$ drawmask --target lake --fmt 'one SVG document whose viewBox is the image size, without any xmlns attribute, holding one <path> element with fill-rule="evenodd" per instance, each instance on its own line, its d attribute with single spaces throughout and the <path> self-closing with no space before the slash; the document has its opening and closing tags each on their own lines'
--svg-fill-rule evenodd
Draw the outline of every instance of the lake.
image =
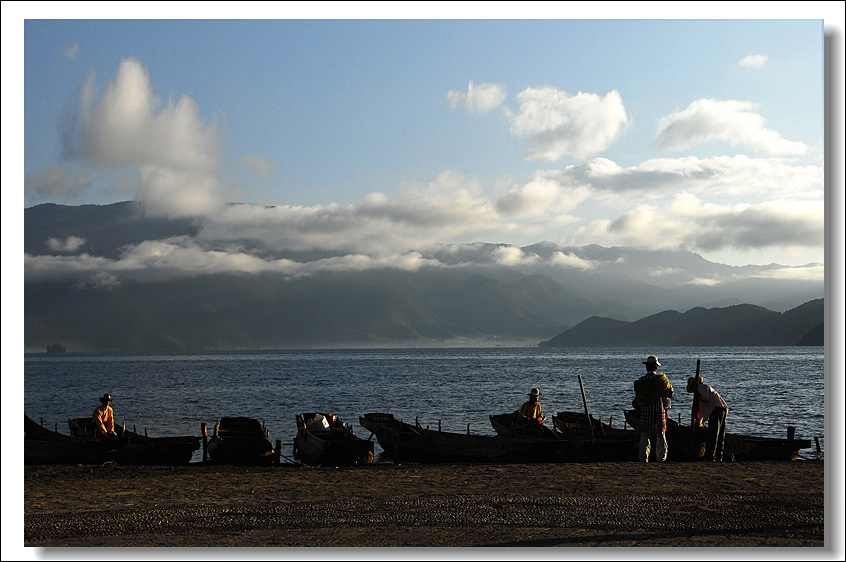
<svg viewBox="0 0 846 562">
<path fill-rule="evenodd" d="M 723 396 L 729 406 L 728 432 L 784 438 L 788 425 L 796 427 L 796 437 L 811 440 L 818 436 L 824 453 L 824 347 L 796 347 L 538 348 L 363 349 L 223 352 L 173 355 L 56 353 L 24 355 L 24 411 L 32 418 L 67 434 L 67 419 L 90 415 L 103 393 L 111 393 L 116 422 L 153 436 L 198 435 L 203 421 L 211 430 L 219 416 L 247 416 L 265 421 L 272 440 L 283 440 L 282 454 L 290 458 L 297 413 L 317 411 L 336 414 L 353 425 L 358 435 L 366 438 L 371 435 L 358 424 L 358 417 L 368 412 L 390 412 L 400 419 L 450 430 L 494 435 L 487 415 L 517 410 L 532 387 L 540 387 L 543 410 L 550 425 L 552 415 L 561 410 L 585 411 L 578 379 L 581 375 L 590 414 L 616 426 L 623 424 L 623 410 L 631 408 L 634 380 L 646 372 L 641 362 L 649 355 L 657 355 L 676 392 L 670 416 L 688 424 L 692 396 L 685 392 L 686 379 L 695 374 L 697 358 L 701 360 L 701 376 Z M 813 445 L 801 454 L 807 458 L 821 458 Z"/>
</svg>

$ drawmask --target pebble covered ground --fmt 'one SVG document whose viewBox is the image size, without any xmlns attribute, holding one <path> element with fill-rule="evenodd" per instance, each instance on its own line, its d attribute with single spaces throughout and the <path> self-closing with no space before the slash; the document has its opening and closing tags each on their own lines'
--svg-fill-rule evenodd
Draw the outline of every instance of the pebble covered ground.
<svg viewBox="0 0 846 562">
<path fill-rule="evenodd" d="M 628 547 L 632 546 L 825 547 L 825 503 L 823 461 L 749 463 L 666 463 L 662 464 L 616 463 L 539 465 L 371 465 L 347 468 L 286 466 L 272 467 L 245 467 L 194 465 L 179 467 L 65 466 L 27 466 L 24 471 L 24 546 L 53 547 L 131 546 L 250 547 L 472 547 L 525 546 Z"/>
</svg>

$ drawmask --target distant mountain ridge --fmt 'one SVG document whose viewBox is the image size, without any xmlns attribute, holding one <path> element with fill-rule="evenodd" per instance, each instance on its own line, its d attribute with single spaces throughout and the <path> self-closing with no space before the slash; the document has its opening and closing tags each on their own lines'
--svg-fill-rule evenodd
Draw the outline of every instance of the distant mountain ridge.
<svg viewBox="0 0 846 562">
<path fill-rule="evenodd" d="M 686 312 L 666 311 L 632 322 L 626 322 L 606 318 L 592 317 L 549 340 L 540 343 L 540 347 L 607 346 L 767 346 L 824 345 L 824 299 L 817 299 L 783 313 L 774 312 L 757 306 L 747 304 L 708 309 L 697 307 Z"/>
<path fill-rule="evenodd" d="M 429 264 L 413 271 L 385 267 L 360 271 L 323 271 L 298 278 L 272 273 L 230 272 L 166 278 L 164 272 L 108 267 L 122 258 L 127 248 L 144 242 L 169 239 L 200 240 L 202 221 L 147 216 L 137 203 L 127 202 L 104 206 L 86 205 L 76 207 L 48 204 L 24 209 L 24 249 L 28 260 L 63 264 L 85 254 L 86 263 L 103 263 L 103 272 L 113 282 L 107 285 L 90 269 L 80 272 L 69 266 L 56 275 L 44 274 L 47 266 L 27 275 L 24 284 L 24 336 L 26 351 L 43 351 L 49 343 L 62 343 L 71 351 L 188 351 L 218 349 L 273 349 L 310 347 L 448 345 L 534 345 L 579 327 L 569 337 L 591 342 L 608 341 L 603 332 L 624 333 L 624 326 L 658 314 L 669 325 L 679 309 L 686 322 L 717 324 L 720 314 L 709 310 L 750 304 L 750 314 L 762 317 L 757 337 L 749 337 L 734 329 L 735 340 L 702 334 L 704 341 L 761 341 L 765 345 L 781 345 L 790 338 L 767 327 L 765 321 L 823 295 L 823 282 L 768 279 L 766 266 L 736 267 L 712 263 L 691 252 L 591 246 L 565 247 L 545 242 L 521 248 L 522 254 L 533 258 L 509 265 L 497 259 L 505 244 L 443 245 L 418 251 Z M 240 240 L 236 244 L 258 259 L 286 259 L 305 264 L 339 255 L 329 251 L 283 251 L 266 248 L 260 241 Z M 556 266 L 555 257 L 566 256 L 580 267 Z M 55 245 L 71 236 L 79 243 L 65 248 Z M 222 251 L 225 245 L 204 238 L 201 243 Z M 667 336 L 677 338 L 681 332 L 668 330 Z M 724 312 L 741 317 L 739 309 Z M 698 283 L 700 279 L 716 280 L 709 284 Z"/>
</svg>

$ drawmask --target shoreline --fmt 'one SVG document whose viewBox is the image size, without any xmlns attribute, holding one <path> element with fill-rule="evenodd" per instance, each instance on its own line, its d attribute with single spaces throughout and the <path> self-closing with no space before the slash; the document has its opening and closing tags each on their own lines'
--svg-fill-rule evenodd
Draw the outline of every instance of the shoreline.
<svg viewBox="0 0 846 562">
<path fill-rule="evenodd" d="M 702 463 L 480 464 L 414 465 L 375 464 L 338 468 L 286 465 L 263 467 L 193 464 L 173 467 L 99 466 L 25 466 L 24 471 L 24 547 L 33 547 L 399 547 L 707 547 L 825 547 L 825 493 L 823 461 Z M 109 525 L 92 525 L 91 521 L 110 521 Z"/>
</svg>

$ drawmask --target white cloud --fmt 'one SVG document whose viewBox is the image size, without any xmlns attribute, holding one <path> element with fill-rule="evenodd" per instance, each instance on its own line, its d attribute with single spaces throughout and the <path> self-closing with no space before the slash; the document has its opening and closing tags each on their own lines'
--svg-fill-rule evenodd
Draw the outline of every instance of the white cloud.
<svg viewBox="0 0 846 562">
<path fill-rule="evenodd" d="M 439 262 L 423 258 L 419 251 L 378 256 L 359 254 L 351 254 L 298 263 L 289 259 L 260 258 L 235 245 L 221 249 L 211 249 L 188 237 L 176 237 L 167 240 L 147 241 L 128 247 L 119 259 L 94 258 L 85 254 L 77 256 L 37 256 L 25 255 L 25 275 L 28 280 L 36 281 L 49 277 L 63 276 L 82 277 L 75 287 L 110 289 L 120 284 L 123 277 L 149 282 L 175 278 L 188 278 L 202 275 L 275 273 L 291 277 L 296 277 L 329 271 L 363 271 L 368 269 L 387 268 L 415 271 L 424 266 L 440 266 Z"/>
<path fill-rule="evenodd" d="M 714 141 L 724 142 L 734 147 L 739 145 L 757 153 L 771 155 L 802 155 L 808 150 L 805 143 L 785 140 L 778 132 L 766 127 L 766 121 L 757 111 L 757 104 L 746 101 L 706 99 L 700 99 L 691 103 L 686 109 L 661 118 L 658 123 L 656 144 L 662 149 L 680 151 Z"/>
<path fill-rule="evenodd" d="M 72 60 L 75 59 L 80 50 L 79 44 L 75 43 L 71 46 L 66 48 L 62 51 L 62 55 Z"/>
<path fill-rule="evenodd" d="M 506 112 L 512 134 L 522 138 L 526 136 L 535 147 L 525 155 L 527 160 L 557 161 L 568 155 L 578 158 L 584 158 L 606 149 L 618 139 L 628 125 L 626 113 L 620 94 L 615 90 L 602 97 L 596 94 L 580 92 L 573 96 L 552 87 L 528 88 L 518 94 L 519 113 Z"/>
<path fill-rule="evenodd" d="M 84 108 L 87 148 L 94 163 L 106 167 L 154 165 L 183 170 L 199 170 L 207 173 L 217 168 L 221 149 L 216 126 L 204 124 L 195 101 L 185 95 L 174 103 L 172 99 L 163 107 L 159 108 L 160 102 L 153 92 L 148 72 L 137 59 L 129 58 L 122 61 L 114 81 L 108 84 L 101 98 L 95 104 L 92 91 L 87 96 L 90 105 Z"/>
<path fill-rule="evenodd" d="M 224 203 L 224 189 L 215 175 L 193 171 L 176 170 L 172 168 L 151 165 L 142 167 L 139 172 L 140 178 L 137 195 L 137 199 L 143 201 L 147 210 L 155 214 L 166 214 L 176 216 L 201 216 L 212 212 Z"/>
<path fill-rule="evenodd" d="M 148 204 L 151 212 L 190 215 L 202 214 L 223 203 L 225 190 L 217 175 L 221 156 L 221 144 L 215 124 L 205 124 L 195 101 L 185 95 L 176 101 L 170 100 L 163 106 L 154 94 L 148 72 L 137 59 L 127 58 L 121 62 L 114 81 L 107 85 L 101 97 L 97 100 L 93 79 L 89 80 L 82 92 L 82 120 L 85 156 L 95 166 L 105 170 L 138 169 L 141 177 L 137 198 Z M 74 152 L 78 147 L 67 146 L 67 151 Z M 67 134 L 68 141 L 78 137 L 73 134 Z"/>
<path fill-rule="evenodd" d="M 755 204 L 721 205 L 705 202 L 689 194 L 679 194 L 666 205 L 642 204 L 615 219 L 596 220 L 585 226 L 574 238 L 574 243 L 590 243 L 657 248 L 680 248 L 691 251 L 707 252 L 729 248 L 750 251 L 774 248 L 789 250 L 793 248 L 821 248 L 824 240 L 824 206 L 822 201 L 788 200 Z"/>
<path fill-rule="evenodd" d="M 24 181 L 24 188 L 26 193 L 34 193 L 45 198 L 57 197 L 68 198 L 74 197 L 91 185 L 91 175 L 84 173 L 74 177 L 69 169 L 63 166 L 56 166 Z"/>
<path fill-rule="evenodd" d="M 810 265 L 795 267 L 776 267 L 766 269 L 755 275 L 755 277 L 784 280 L 799 281 L 820 281 L 824 279 L 825 275 L 825 266 L 821 264 L 808 264 Z"/>
<path fill-rule="evenodd" d="M 252 155 L 246 155 L 241 158 L 241 163 L 250 169 L 255 176 L 262 179 L 270 179 L 273 175 L 273 164 L 260 156 Z"/>
<path fill-rule="evenodd" d="M 559 252 L 555 252 L 551 258 L 550 263 L 557 266 L 571 269 L 588 270 L 595 268 L 597 264 L 585 259 L 579 257 L 571 253 Z"/>
<path fill-rule="evenodd" d="M 760 55 L 748 55 L 741 60 L 738 64 L 743 67 L 750 68 L 758 68 L 763 67 L 766 63 L 768 59 L 766 56 Z"/>
<path fill-rule="evenodd" d="M 70 236 L 63 240 L 57 238 L 51 237 L 46 241 L 46 246 L 51 252 L 64 253 L 73 253 L 77 251 L 86 243 L 86 239 L 84 237 L 74 236 Z"/>
<path fill-rule="evenodd" d="M 206 240 L 261 240 L 269 249 L 322 250 L 371 254 L 387 254 L 428 246 L 437 242 L 448 242 L 476 237 L 483 239 L 502 232 L 504 228 L 492 203 L 483 194 L 479 184 L 451 171 L 444 171 L 429 184 L 410 186 L 394 198 L 375 191 L 352 205 L 283 206 L 265 207 L 253 205 L 230 206 L 208 217 L 199 235 Z"/>
<path fill-rule="evenodd" d="M 497 248 L 494 252 L 494 257 L 497 264 L 511 267 L 525 265 L 532 265 L 537 263 L 541 260 L 538 255 L 533 253 L 526 253 L 520 248 L 513 246 L 504 246 Z"/>
<path fill-rule="evenodd" d="M 497 210 L 505 216 L 522 217 L 566 213 L 591 196 L 591 190 L 586 187 L 562 185 L 554 173 L 539 172 L 526 184 L 513 187 L 497 201 Z"/>
<path fill-rule="evenodd" d="M 447 102 L 450 108 L 457 109 L 462 106 L 471 113 L 483 114 L 495 109 L 501 105 L 505 99 L 506 95 L 506 90 L 502 85 L 490 83 L 484 83 L 476 85 L 470 80 L 467 93 L 452 90 L 447 93 Z"/>
</svg>

